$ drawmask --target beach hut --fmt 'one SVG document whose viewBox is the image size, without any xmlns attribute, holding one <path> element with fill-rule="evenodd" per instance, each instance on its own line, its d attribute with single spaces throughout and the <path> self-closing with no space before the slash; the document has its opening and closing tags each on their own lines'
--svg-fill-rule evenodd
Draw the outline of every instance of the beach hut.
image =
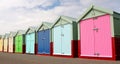
<svg viewBox="0 0 120 64">
<path fill-rule="evenodd" d="M 9 52 L 13 53 L 14 49 L 14 39 L 16 38 L 14 38 L 16 34 L 16 32 L 10 32 L 8 40 L 9 40 L 8 47 L 8 52 Z"/>
<path fill-rule="evenodd" d="M 37 41 L 38 39 L 38 53 L 36 54 L 46 55 L 50 55 L 51 52 L 50 49 L 51 35 L 51 29 L 50 29 L 52 24 L 47 22 L 43 22 L 40 26 L 37 31 L 38 35 L 37 34 L 38 38 Z"/>
<path fill-rule="evenodd" d="M 4 36 L 2 35 L 0 35 L 0 50 L 2 53 L 3 49 L 3 40 Z"/>
<path fill-rule="evenodd" d="M 54 44 L 52 45 L 53 47 L 53 56 L 57 56 L 68 57 L 77 57 L 77 43 L 78 45 L 77 40 L 77 25 L 76 21 L 75 23 L 76 19 L 66 16 L 60 16 L 52 26 L 52 42 L 50 42 Z"/>
<path fill-rule="evenodd" d="M 79 53 L 78 53 L 80 58 L 87 58 L 102 59 L 113 60 L 120 59 L 120 44 L 119 46 L 120 40 L 120 14 L 114 11 L 109 10 L 99 7 L 97 7 L 93 5 L 81 16 L 80 17 L 78 20 L 78 32 L 79 30 L 78 35 L 79 43 L 78 50 L 79 48 Z"/>
<path fill-rule="evenodd" d="M 35 49 L 36 37 L 36 33 L 37 27 L 29 27 L 26 32 L 25 38 L 26 48 L 26 53 L 35 54 Z"/>
<path fill-rule="evenodd" d="M 15 53 L 25 53 L 25 35 L 26 31 L 22 30 L 20 30 L 16 33 L 15 38 Z"/>
<path fill-rule="evenodd" d="M 10 34 L 6 33 L 4 39 L 3 50 L 4 52 L 8 52 L 8 39 L 9 35 Z"/>
</svg>

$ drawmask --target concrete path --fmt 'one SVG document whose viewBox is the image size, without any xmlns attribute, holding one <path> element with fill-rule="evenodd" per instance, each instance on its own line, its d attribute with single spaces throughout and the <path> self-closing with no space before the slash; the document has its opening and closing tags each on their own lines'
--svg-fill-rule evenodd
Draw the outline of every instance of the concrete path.
<svg viewBox="0 0 120 64">
<path fill-rule="evenodd" d="M 0 52 L 0 64 L 120 64 L 120 61 L 113 61 L 99 60 L 87 59 L 73 58 L 64 58 L 58 57 L 44 56 L 31 55 L 27 54 L 20 54 L 6 53 Z"/>
</svg>

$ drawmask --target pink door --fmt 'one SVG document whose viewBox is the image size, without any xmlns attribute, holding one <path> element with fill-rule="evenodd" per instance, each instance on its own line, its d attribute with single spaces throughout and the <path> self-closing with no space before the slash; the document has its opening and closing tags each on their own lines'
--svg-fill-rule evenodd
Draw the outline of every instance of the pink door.
<svg viewBox="0 0 120 64">
<path fill-rule="evenodd" d="M 111 39 L 110 20 L 110 16 L 108 15 L 103 15 L 105 16 L 96 17 L 98 18 L 94 19 L 93 18 L 81 21 L 80 24 L 81 32 L 80 30 L 81 34 L 80 36 L 81 36 L 80 40 L 81 38 L 81 56 L 87 56 L 102 57 L 112 57 L 112 44 Z"/>
<path fill-rule="evenodd" d="M 82 37 L 80 37 L 81 43 L 81 56 L 94 56 L 94 33 L 92 29 L 93 29 L 93 20 L 91 19 L 86 19 L 88 20 L 84 20 L 80 22 L 80 34 L 81 32 L 80 36 Z"/>
<path fill-rule="evenodd" d="M 101 16 L 94 20 L 93 19 L 94 24 L 94 28 L 95 38 L 95 56 L 102 57 L 112 57 L 112 47 L 111 36 L 110 23 L 110 16 L 108 15 L 103 15 L 105 16 Z"/>
</svg>

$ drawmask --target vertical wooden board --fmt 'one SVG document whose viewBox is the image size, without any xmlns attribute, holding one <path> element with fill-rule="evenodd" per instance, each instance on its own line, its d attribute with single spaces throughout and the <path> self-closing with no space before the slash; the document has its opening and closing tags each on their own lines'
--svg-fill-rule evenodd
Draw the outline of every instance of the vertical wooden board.
<svg viewBox="0 0 120 64">
<path fill-rule="evenodd" d="M 120 17 L 119 19 L 120 15 L 119 14 L 115 17 L 111 16 L 111 24 L 112 28 L 111 26 L 112 29 L 110 30 L 114 31 L 111 33 L 113 34 L 112 37 L 120 37 L 120 27 L 119 29 L 120 25 Z M 115 15 L 116 15 L 116 14 L 115 13 Z"/>
<path fill-rule="evenodd" d="M 61 37 L 61 26 L 56 26 L 58 27 L 54 27 L 53 30 L 53 39 L 54 37 L 53 44 L 53 50 L 54 48 L 53 53 L 54 54 L 61 54 L 62 50 L 62 47 L 61 40 L 62 42 Z"/>
<path fill-rule="evenodd" d="M 72 40 L 78 40 L 78 36 L 79 34 L 78 33 L 79 29 L 77 23 L 75 22 L 73 22 L 72 27 L 72 33 L 73 37 L 72 35 Z"/>
</svg>

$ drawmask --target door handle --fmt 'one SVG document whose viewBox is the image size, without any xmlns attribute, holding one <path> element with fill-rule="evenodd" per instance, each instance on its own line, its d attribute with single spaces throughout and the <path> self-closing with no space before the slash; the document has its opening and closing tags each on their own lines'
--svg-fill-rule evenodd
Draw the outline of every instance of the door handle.
<svg viewBox="0 0 120 64">
<path fill-rule="evenodd" d="M 94 31 L 98 32 L 99 29 L 97 28 L 93 28 Z"/>
<path fill-rule="evenodd" d="M 64 34 L 61 34 L 61 36 L 64 36 Z"/>
<path fill-rule="evenodd" d="M 45 38 L 42 38 L 42 40 L 45 40 Z"/>
<path fill-rule="evenodd" d="M 93 30 L 98 30 L 98 28 L 93 28 Z"/>
</svg>

